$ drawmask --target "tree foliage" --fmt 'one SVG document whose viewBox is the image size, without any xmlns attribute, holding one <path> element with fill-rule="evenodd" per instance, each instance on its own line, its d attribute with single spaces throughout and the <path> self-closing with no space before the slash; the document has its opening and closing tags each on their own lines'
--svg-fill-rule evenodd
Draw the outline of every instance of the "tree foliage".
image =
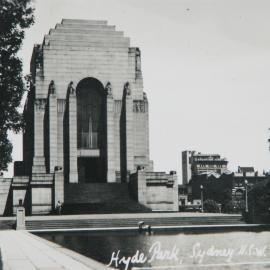
<svg viewBox="0 0 270 270">
<path fill-rule="evenodd" d="M 270 180 L 268 179 L 266 183 L 258 184 L 253 187 L 249 193 L 248 191 L 248 202 L 250 210 L 252 209 L 252 212 L 254 212 L 257 214 L 264 213 L 268 213 L 270 208 Z"/>
<path fill-rule="evenodd" d="M 244 211 L 245 209 L 245 200 L 239 200 L 237 201 L 229 201 L 224 207 L 224 212 L 227 213 L 240 213 Z"/>
<path fill-rule="evenodd" d="M 12 161 L 11 157 L 12 149 L 12 145 L 8 139 L 7 134 L 7 132 L 0 130 L 0 151 L 1 155 L 0 160 L 0 168 L 3 170 L 7 170 L 7 165 Z"/>
<path fill-rule="evenodd" d="M 22 44 L 25 33 L 25 29 L 31 26 L 34 21 L 33 8 L 31 4 L 31 0 L 1 0 L 0 7 L 0 170 L 7 170 L 7 164 L 12 161 L 11 157 L 12 147 L 8 139 L 8 129 L 17 132 L 22 128 L 22 116 L 18 111 L 25 88 L 22 72 L 22 62 L 17 54 Z"/>
<path fill-rule="evenodd" d="M 219 213 L 220 211 L 219 207 L 216 201 L 210 199 L 206 199 L 208 200 L 204 201 L 204 212 L 213 213 Z"/>
</svg>

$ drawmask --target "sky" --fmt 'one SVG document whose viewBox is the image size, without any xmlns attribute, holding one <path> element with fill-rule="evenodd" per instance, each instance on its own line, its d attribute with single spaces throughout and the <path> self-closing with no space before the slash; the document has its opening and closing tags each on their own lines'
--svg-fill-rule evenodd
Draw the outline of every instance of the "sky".
<svg viewBox="0 0 270 270">
<path fill-rule="evenodd" d="M 176 170 L 181 183 L 181 152 L 185 150 L 194 150 L 204 153 L 218 153 L 229 160 L 228 168 L 234 172 L 238 166 L 254 166 L 257 171 L 270 170 L 270 155 L 267 140 L 269 135 L 270 119 L 270 75 L 270 2 L 265 0 L 117 0 L 37 0 L 34 2 L 36 23 L 27 31 L 20 55 L 23 61 L 25 74 L 29 73 L 30 59 L 34 43 L 41 43 L 45 34 L 64 18 L 79 19 L 106 19 L 110 25 L 116 25 L 116 29 L 124 32 L 131 40 L 131 46 L 140 47 L 142 55 L 142 69 L 144 81 L 144 91 L 148 94 L 150 119 L 150 155 L 154 163 L 154 171 L 165 171 Z M 10 137 L 14 145 L 13 160 L 22 160 L 22 136 L 11 134 Z M 12 165 L 10 167 L 7 177 L 12 175 Z"/>
</svg>

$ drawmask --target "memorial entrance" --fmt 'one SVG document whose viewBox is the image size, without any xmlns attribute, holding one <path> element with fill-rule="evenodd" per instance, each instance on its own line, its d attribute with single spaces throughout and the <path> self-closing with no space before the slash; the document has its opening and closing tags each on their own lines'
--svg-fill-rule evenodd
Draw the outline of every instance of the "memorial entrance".
<svg viewBox="0 0 270 270">
<path fill-rule="evenodd" d="M 106 169 L 106 119 L 105 115 L 106 109 L 104 88 L 101 82 L 93 78 L 87 78 L 80 81 L 77 87 L 76 93 L 77 95 L 77 135 L 78 159 L 78 170 L 79 182 L 85 182 L 89 183 L 100 182 L 106 182 L 106 177 L 104 173 Z"/>
</svg>

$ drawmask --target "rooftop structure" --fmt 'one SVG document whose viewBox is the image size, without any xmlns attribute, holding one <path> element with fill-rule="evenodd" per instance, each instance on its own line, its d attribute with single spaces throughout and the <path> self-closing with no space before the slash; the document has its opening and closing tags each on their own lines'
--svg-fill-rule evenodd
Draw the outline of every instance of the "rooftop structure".
<svg viewBox="0 0 270 270">
<path fill-rule="evenodd" d="M 193 175 L 198 175 L 204 173 L 216 173 L 221 174 L 226 172 L 227 170 L 227 166 L 228 162 L 226 158 L 220 158 L 222 157 L 218 154 L 202 154 L 201 152 L 191 151 L 183 151 L 182 154 L 182 168 L 183 184 L 187 184 L 191 179 Z"/>
</svg>

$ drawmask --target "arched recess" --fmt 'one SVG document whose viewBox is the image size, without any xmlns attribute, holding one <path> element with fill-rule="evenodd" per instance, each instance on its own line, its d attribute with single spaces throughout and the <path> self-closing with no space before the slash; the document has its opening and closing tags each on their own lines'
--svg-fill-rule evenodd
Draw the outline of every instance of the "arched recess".
<svg viewBox="0 0 270 270">
<path fill-rule="evenodd" d="M 101 82 L 94 78 L 85 78 L 79 82 L 76 89 L 77 101 L 77 145 L 79 150 L 78 163 L 79 182 L 85 182 L 89 183 L 98 182 L 106 182 L 106 97 L 104 88 Z"/>
</svg>

